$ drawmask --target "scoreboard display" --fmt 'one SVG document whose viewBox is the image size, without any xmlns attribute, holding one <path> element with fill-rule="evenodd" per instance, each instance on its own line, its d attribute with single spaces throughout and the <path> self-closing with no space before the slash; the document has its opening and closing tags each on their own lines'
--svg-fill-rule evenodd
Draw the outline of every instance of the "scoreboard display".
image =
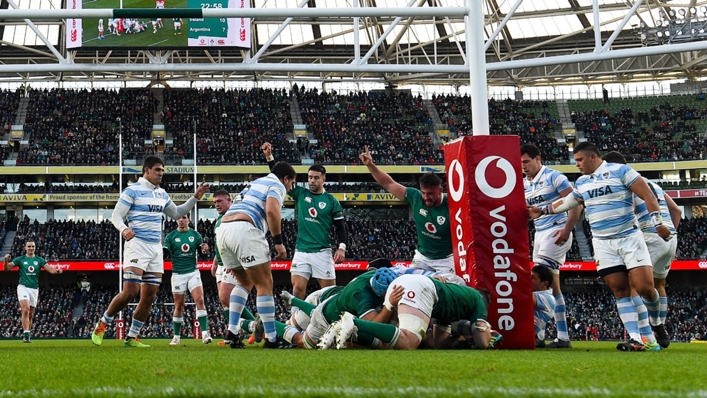
<svg viewBox="0 0 707 398">
<path fill-rule="evenodd" d="M 67 20 L 67 48 L 85 47 L 122 48 L 126 47 L 135 48 L 219 47 L 231 47 L 250 48 L 250 37 L 251 33 L 250 18 L 105 18 L 97 19 Z M 172 8 L 181 9 L 186 8 L 219 9 L 250 8 L 250 0 L 97 0 L 83 3 L 79 1 L 67 1 L 68 8 L 78 7 L 99 9 L 162 8 Z M 69 28 L 74 33 L 68 32 Z"/>
</svg>

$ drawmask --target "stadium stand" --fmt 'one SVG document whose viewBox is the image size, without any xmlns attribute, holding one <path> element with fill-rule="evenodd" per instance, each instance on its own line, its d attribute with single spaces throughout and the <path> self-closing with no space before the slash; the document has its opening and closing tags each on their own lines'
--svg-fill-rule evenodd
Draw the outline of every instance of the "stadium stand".
<svg viewBox="0 0 707 398">
<path fill-rule="evenodd" d="M 164 91 L 165 103 L 162 113 L 167 134 L 173 137 L 173 146 L 167 150 L 189 159 L 193 159 L 193 146 L 194 122 L 196 122 L 197 142 L 197 163 L 202 164 L 223 164 L 246 165 L 266 163 L 260 148 L 265 141 L 273 143 L 273 153 L 278 160 L 286 161 L 292 164 L 301 164 L 301 157 L 294 145 L 289 142 L 287 134 L 292 132 L 293 126 L 288 102 L 289 94 L 284 90 L 258 89 L 246 90 L 215 90 L 211 89 L 189 90 L 174 89 Z"/>
<path fill-rule="evenodd" d="M 357 164 L 359 155 L 365 144 L 369 146 L 374 162 L 378 164 L 443 164 L 443 153 L 433 145 L 428 128 L 432 123 L 421 97 L 413 97 L 411 93 L 397 90 L 394 94 L 378 91 L 349 93 L 348 95 L 339 95 L 334 92 L 320 92 L 315 89 L 299 93 L 298 98 L 303 121 L 307 124 L 307 129 L 317 142 L 309 146 L 309 155 L 316 163 L 331 164 Z"/>
</svg>

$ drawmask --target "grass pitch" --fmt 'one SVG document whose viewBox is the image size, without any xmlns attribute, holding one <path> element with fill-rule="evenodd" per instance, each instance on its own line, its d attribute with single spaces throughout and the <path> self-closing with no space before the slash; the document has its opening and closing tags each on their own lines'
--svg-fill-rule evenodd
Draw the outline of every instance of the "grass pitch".
<svg viewBox="0 0 707 398">
<path fill-rule="evenodd" d="M 122 348 L 122 341 L 108 340 L 99 348 L 84 340 L 37 340 L 25 345 L 20 340 L 0 341 L 0 397 L 70 396 L 75 397 L 230 397 L 234 396 L 291 397 L 404 396 L 465 397 L 490 396 L 536 397 L 563 396 L 707 397 L 707 345 L 674 343 L 666 350 L 659 352 L 617 352 L 614 343 L 573 342 L 575 349 L 568 350 L 504 351 L 415 351 L 411 352 L 354 350 L 330 351 L 296 350 L 264 350 L 259 347 L 236 350 L 214 344 L 205 346 L 196 340 L 184 339 L 179 347 L 168 347 L 169 340 L 145 340 L 154 347 L 148 349 Z"/>
</svg>

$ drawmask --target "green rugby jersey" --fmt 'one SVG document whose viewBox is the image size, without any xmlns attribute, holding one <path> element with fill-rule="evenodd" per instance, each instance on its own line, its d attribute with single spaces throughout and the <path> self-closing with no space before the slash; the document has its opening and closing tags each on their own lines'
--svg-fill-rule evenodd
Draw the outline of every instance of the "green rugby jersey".
<svg viewBox="0 0 707 398">
<path fill-rule="evenodd" d="M 436 319 L 437 323 L 443 325 L 448 325 L 455 321 L 466 320 L 473 322 L 479 319 L 487 320 L 487 307 L 480 293 L 476 290 L 467 286 L 448 283 L 443 283 L 430 277 L 434 284 L 437 292 L 438 299 L 432 310 L 431 318 Z"/>
<path fill-rule="evenodd" d="M 417 238 L 418 242 L 417 249 L 421 254 L 430 259 L 442 259 L 452 255 L 452 243 L 449 219 L 448 197 L 444 194 L 442 202 L 439 206 L 433 207 L 426 206 L 420 190 L 413 188 L 406 188 L 406 192 L 404 201 L 410 204 L 412 209 L 413 217 L 416 226 Z"/>
<path fill-rule="evenodd" d="M 202 237 L 198 232 L 190 228 L 186 231 L 182 232 L 177 229 L 169 233 L 165 239 L 163 247 L 170 251 L 172 255 L 172 269 L 173 273 L 182 274 L 190 273 L 197 270 L 197 251 L 203 242 Z"/>
<path fill-rule="evenodd" d="M 325 191 L 320 194 L 314 194 L 308 189 L 300 186 L 296 186 L 289 192 L 289 196 L 295 200 L 298 223 L 298 229 L 296 245 L 296 250 L 300 252 L 309 253 L 315 253 L 327 248 L 331 248 L 330 233 L 334 220 L 344 219 L 342 207 L 337 199 L 332 195 Z"/>
<path fill-rule="evenodd" d="M 360 317 L 382 306 L 384 297 L 378 297 L 374 292 L 370 284 L 370 279 L 375 275 L 375 269 L 364 273 L 353 280 L 342 289 L 337 296 L 326 303 L 323 309 L 323 313 L 328 322 L 330 323 L 339 319 L 342 312 L 346 311 L 358 317 Z"/>
<path fill-rule="evenodd" d="M 12 260 L 13 265 L 18 267 L 19 271 L 19 285 L 23 285 L 28 288 L 38 289 L 38 282 L 40 269 L 46 266 L 47 262 L 43 258 L 36 256 L 33 257 L 21 256 Z"/>
</svg>

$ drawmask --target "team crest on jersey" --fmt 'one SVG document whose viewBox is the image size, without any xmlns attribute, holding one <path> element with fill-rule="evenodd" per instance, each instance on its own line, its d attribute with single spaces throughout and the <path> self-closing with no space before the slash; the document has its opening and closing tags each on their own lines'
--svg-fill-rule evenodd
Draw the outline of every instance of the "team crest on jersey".
<svg viewBox="0 0 707 398">
<path fill-rule="evenodd" d="M 35 270 L 34 266 L 29 266 L 28 268 L 28 272 L 33 273 Z"/>
<path fill-rule="evenodd" d="M 310 203 L 312 202 L 312 198 L 310 197 L 305 197 L 305 202 Z"/>
<path fill-rule="evenodd" d="M 539 181 L 538 183 L 538 187 L 542 187 L 544 183 L 544 181 Z"/>
<path fill-rule="evenodd" d="M 308 211 L 311 217 L 317 217 L 317 210 L 315 208 L 311 207 Z"/>
<path fill-rule="evenodd" d="M 602 174 L 602 178 L 606 180 L 607 179 L 609 179 L 610 174 L 609 172 L 605 172 Z"/>
<path fill-rule="evenodd" d="M 187 245 L 186 243 L 181 246 L 181 250 L 184 252 L 188 252 L 190 248 L 188 244 Z"/>
<path fill-rule="evenodd" d="M 437 230 L 434 224 L 430 222 L 427 222 L 425 225 L 425 227 L 428 232 L 435 233 L 437 232 Z"/>
<path fill-rule="evenodd" d="M 320 202 L 319 201 L 318 206 L 320 209 L 324 209 L 326 207 L 326 203 L 324 202 Z"/>
<path fill-rule="evenodd" d="M 428 213 L 428 211 L 424 209 L 420 209 L 419 212 L 419 214 L 423 216 L 423 217 L 427 217 Z"/>
<path fill-rule="evenodd" d="M 192 243 L 194 242 L 194 238 L 195 237 L 191 236 L 188 238 L 189 242 L 193 242 Z"/>
<path fill-rule="evenodd" d="M 446 220 L 447 219 L 443 216 L 439 216 L 438 215 L 437 220 L 438 225 L 443 225 Z"/>
</svg>

